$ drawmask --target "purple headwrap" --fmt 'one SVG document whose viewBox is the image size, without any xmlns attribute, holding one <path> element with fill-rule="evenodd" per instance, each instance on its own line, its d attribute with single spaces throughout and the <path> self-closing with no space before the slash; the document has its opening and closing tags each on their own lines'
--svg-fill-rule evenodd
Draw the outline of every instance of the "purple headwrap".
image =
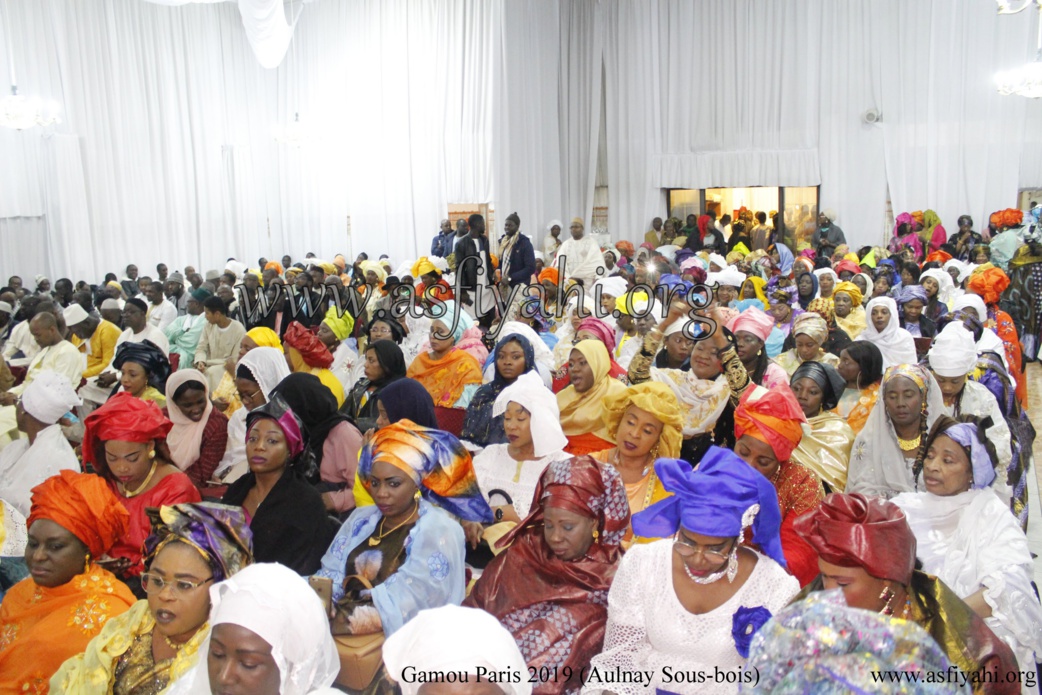
<svg viewBox="0 0 1042 695">
<path fill-rule="evenodd" d="M 250 431 L 259 419 L 265 418 L 274 420 L 282 430 L 285 436 L 290 455 L 290 460 L 296 459 L 304 449 L 304 442 L 302 434 L 302 423 L 282 397 L 274 393 L 271 399 L 264 405 L 249 412 L 246 423 L 247 427 L 247 439 Z"/>
<path fill-rule="evenodd" d="M 977 425 L 970 423 L 956 423 L 941 433 L 959 444 L 969 452 L 973 477 L 972 489 L 985 489 L 996 479 L 994 464 L 983 443 L 979 438 Z"/>
</svg>

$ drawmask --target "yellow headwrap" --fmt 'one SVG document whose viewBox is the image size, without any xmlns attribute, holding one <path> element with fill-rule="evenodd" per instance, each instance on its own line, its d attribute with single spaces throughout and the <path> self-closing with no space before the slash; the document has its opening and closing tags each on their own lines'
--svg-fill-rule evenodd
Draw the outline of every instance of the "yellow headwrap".
<svg viewBox="0 0 1042 695">
<path fill-rule="evenodd" d="M 857 253 L 850 252 L 843 256 L 843 260 L 848 260 L 853 262 L 856 264 L 860 265 L 860 260 L 856 254 Z"/>
<path fill-rule="evenodd" d="M 605 427 L 612 441 L 616 441 L 620 423 L 628 408 L 632 405 L 647 412 L 664 424 L 658 444 L 657 457 L 674 458 L 679 456 L 682 439 L 683 412 L 675 394 L 667 385 L 657 382 L 645 382 L 640 384 L 632 385 L 623 391 L 607 396 L 603 403 L 604 412 L 603 416 Z"/>
<path fill-rule="evenodd" d="M 760 277 L 756 276 L 750 276 L 743 284 L 743 291 L 741 294 L 740 299 L 745 299 L 744 294 L 744 289 L 745 285 L 750 284 L 754 287 L 755 297 L 762 302 L 764 311 L 768 310 L 770 305 L 765 292 L 767 281 Z"/>
<path fill-rule="evenodd" d="M 277 349 L 281 352 L 283 352 L 281 341 L 277 333 L 271 329 L 266 327 L 255 327 L 245 334 L 259 347 L 272 347 Z"/>
<path fill-rule="evenodd" d="M 427 256 L 422 256 L 415 262 L 411 268 L 411 273 L 412 277 L 417 279 L 426 274 L 438 272 L 436 266 L 431 262 Z"/>
<path fill-rule="evenodd" d="M 632 296 L 631 305 L 635 311 L 643 314 L 649 300 L 648 296 L 644 291 L 632 292 L 626 293 L 616 298 L 615 308 L 622 314 L 627 316 L 631 315 L 626 306 L 627 296 Z"/>
<path fill-rule="evenodd" d="M 863 294 L 857 285 L 849 281 L 845 281 L 838 284 L 834 289 L 833 294 L 843 293 L 847 294 L 851 297 L 853 306 L 856 307 L 860 306 L 863 299 Z"/>
<path fill-rule="evenodd" d="M 388 273 L 380 263 L 372 261 L 364 261 L 359 264 L 363 274 L 367 274 L 369 271 L 373 271 L 376 275 L 380 283 L 383 283 L 386 279 Z"/>
<path fill-rule="evenodd" d="M 351 334 L 354 324 L 354 319 L 349 313 L 345 312 L 342 317 L 338 315 L 336 306 L 330 306 L 326 313 L 322 323 L 328 326 L 336 336 L 338 340 L 343 340 Z"/>
</svg>

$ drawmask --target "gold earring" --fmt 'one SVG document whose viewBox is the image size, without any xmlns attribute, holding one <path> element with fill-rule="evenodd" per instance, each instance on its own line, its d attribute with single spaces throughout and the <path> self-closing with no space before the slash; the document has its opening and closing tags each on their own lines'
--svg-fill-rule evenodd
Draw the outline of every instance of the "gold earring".
<svg viewBox="0 0 1042 695">
<path fill-rule="evenodd" d="M 593 529 L 592 536 L 595 541 L 599 538 L 599 533 L 597 529 L 595 529 L 597 528 Z"/>
<path fill-rule="evenodd" d="M 421 498 L 421 493 L 417 488 L 417 490 L 414 494 L 414 499 L 418 502 Z"/>
<path fill-rule="evenodd" d="M 149 458 L 150 460 L 155 458 L 156 454 L 155 450 L 153 448 L 149 453 Z"/>
<path fill-rule="evenodd" d="M 91 556 L 88 552 L 85 557 L 84 574 L 89 573 L 91 564 Z"/>
</svg>

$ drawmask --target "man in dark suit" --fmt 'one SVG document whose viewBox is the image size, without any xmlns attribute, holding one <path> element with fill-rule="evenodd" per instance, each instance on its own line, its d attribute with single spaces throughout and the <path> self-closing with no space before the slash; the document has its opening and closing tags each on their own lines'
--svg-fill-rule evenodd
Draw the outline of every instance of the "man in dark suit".
<svg viewBox="0 0 1042 695">
<path fill-rule="evenodd" d="M 458 241 L 456 248 L 456 265 L 461 289 L 460 298 L 461 305 L 474 303 L 474 311 L 485 310 L 479 317 L 479 324 L 485 328 L 489 328 L 495 316 L 495 311 L 489 290 L 493 277 L 493 272 L 488 240 L 483 216 L 479 214 L 472 214 L 469 219 L 470 234 Z M 477 306 L 477 296 L 483 296 L 481 307 Z"/>
</svg>

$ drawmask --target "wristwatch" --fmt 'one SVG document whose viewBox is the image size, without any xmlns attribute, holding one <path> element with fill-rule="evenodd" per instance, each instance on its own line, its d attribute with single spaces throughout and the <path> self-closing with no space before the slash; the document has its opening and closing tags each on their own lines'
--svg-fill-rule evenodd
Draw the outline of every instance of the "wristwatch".
<svg viewBox="0 0 1042 695">
<path fill-rule="evenodd" d="M 502 507 L 500 507 L 495 509 L 494 514 L 494 518 L 496 522 L 500 522 L 503 520 L 504 514 Z"/>
</svg>

